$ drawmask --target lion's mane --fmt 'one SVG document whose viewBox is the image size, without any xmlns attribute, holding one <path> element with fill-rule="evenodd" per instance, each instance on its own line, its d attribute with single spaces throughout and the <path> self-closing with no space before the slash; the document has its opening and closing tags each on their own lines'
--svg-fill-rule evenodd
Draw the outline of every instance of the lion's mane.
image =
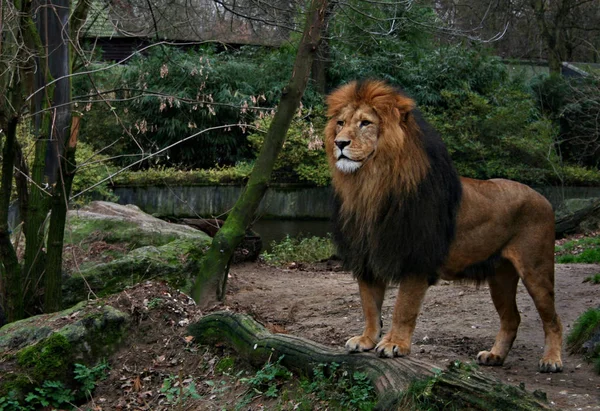
<svg viewBox="0 0 600 411">
<path fill-rule="evenodd" d="M 326 149 L 331 166 L 334 189 L 334 241 L 345 268 L 351 270 L 357 278 L 370 282 L 398 282 L 405 275 L 427 275 L 430 283 L 434 283 L 438 278 L 437 270 L 444 262 L 455 235 L 456 217 L 462 194 L 461 183 L 445 146 L 437 132 L 425 122 L 411 100 L 400 91 L 380 81 L 351 82 L 333 92 L 327 99 L 329 122 L 325 129 Z M 334 166 L 333 150 L 336 128 L 336 116 L 349 104 L 356 109 L 366 104 L 376 111 L 381 121 L 376 154 L 353 174 L 343 173 Z"/>
</svg>

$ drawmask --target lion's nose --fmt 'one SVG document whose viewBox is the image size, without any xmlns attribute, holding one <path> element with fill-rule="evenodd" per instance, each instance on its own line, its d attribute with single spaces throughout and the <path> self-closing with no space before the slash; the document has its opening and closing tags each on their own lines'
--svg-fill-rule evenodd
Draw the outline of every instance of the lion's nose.
<svg viewBox="0 0 600 411">
<path fill-rule="evenodd" d="M 342 150 L 351 143 L 350 142 L 349 140 L 336 140 L 335 143 L 337 147 L 341 150 Z"/>
</svg>

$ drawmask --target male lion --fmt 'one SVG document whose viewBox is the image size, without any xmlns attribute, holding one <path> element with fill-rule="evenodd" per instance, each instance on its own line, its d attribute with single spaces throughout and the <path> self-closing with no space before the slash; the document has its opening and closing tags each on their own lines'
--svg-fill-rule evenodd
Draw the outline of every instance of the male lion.
<svg viewBox="0 0 600 411">
<path fill-rule="evenodd" d="M 335 190 L 334 237 L 340 257 L 358 280 L 365 322 L 364 334 L 349 339 L 345 347 L 351 352 L 374 350 L 381 357 L 403 356 L 410 353 L 411 339 L 426 290 L 439 279 L 487 281 L 493 302 L 500 317 L 500 330 L 490 351 L 481 351 L 476 359 L 482 365 L 502 365 L 516 336 L 520 320 L 516 302 L 517 285 L 520 278 L 533 299 L 542 321 L 545 334 L 545 351 L 539 363 L 541 372 L 557 372 L 562 370 L 561 351 L 563 329 L 554 304 L 554 217 L 552 207 L 545 198 L 527 186 L 509 180 L 497 179 L 483 181 L 459 177 L 440 137 L 421 117 L 413 101 L 385 83 L 377 81 L 351 82 L 339 88 L 327 97 L 329 121 L 325 129 L 326 147 Z M 400 284 L 394 309 L 391 330 L 381 338 L 381 309 L 386 287 L 390 283 Z"/>
</svg>

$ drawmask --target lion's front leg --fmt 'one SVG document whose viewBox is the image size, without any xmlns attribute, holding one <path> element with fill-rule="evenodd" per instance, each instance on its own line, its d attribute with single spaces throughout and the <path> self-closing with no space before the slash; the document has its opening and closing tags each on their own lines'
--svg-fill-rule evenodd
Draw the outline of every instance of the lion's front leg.
<svg viewBox="0 0 600 411">
<path fill-rule="evenodd" d="M 426 275 L 421 276 L 411 276 L 402 280 L 400 283 L 397 298 L 394 309 L 392 327 L 390 331 L 382 339 L 377 345 L 375 349 L 377 353 L 380 357 L 387 357 L 404 356 L 410 353 L 411 345 L 411 341 L 418 315 L 426 292 L 429 286 Z"/>
<path fill-rule="evenodd" d="M 362 335 L 353 337 L 348 340 L 345 345 L 348 352 L 359 352 L 372 350 L 376 346 L 381 334 L 381 309 L 385 293 L 386 285 L 379 283 L 368 283 L 359 279 L 358 281 L 361 300 L 365 322 L 365 328 Z"/>
</svg>

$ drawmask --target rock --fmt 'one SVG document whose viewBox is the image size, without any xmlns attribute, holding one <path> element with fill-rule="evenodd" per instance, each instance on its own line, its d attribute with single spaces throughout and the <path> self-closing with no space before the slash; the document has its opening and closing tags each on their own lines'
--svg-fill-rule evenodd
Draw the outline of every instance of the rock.
<svg viewBox="0 0 600 411">
<path fill-rule="evenodd" d="M 119 292 L 127 287 L 149 279 L 159 279 L 167 282 L 172 287 L 187 291 L 191 288 L 191 282 L 196 273 L 197 265 L 203 253 L 201 247 L 207 247 L 209 243 L 199 243 L 189 240 L 176 240 L 160 247 L 150 246 L 141 247 L 132 251 L 125 256 L 107 263 L 100 264 L 82 270 L 63 282 L 63 305 L 68 306 L 93 296 L 101 297 Z"/>
<path fill-rule="evenodd" d="M 76 269 L 72 269 L 63 283 L 63 306 L 66 307 L 95 296 L 100 297 L 121 291 L 126 287 L 148 279 L 162 279 L 175 288 L 189 290 L 192 278 L 196 275 L 197 264 L 211 240 L 209 236 L 202 232 L 187 226 L 166 222 L 143 212 L 138 207 L 131 205 L 126 206 L 102 201 L 94 201 L 82 209 L 69 211 L 69 233 L 66 237 L 72 245 L 100 240 L 109 244 L 126 244 L 128 247 L 121 247 L 122 254 L 115 253 L 115 258 L 103 263 L 83 264 Z"/>
<path fill-rule="evenodd" d="M 78 363 L 92 366 L 116 350 L 123 339 L 129 322 L 129 316 L 108 305 L 84 302 L 64 311 L 32 317 L 6 325 L 0 329 L 0 393 L 0 398 L 13 391 L 18 395 L 40 386 L 45 381 L 61 381 L 67 385 L 72 378 L 73 364 Z"/>
<path fill-rule="evenodd" d="M 148 245 L 163 245 L 176 239 L 199 239 L 205 241 L 210 241 L 207 235 L 186 225 L 169 223 L 152 216 L 144 212 L 138 207 L 134 205 L 123 205 L 102 201 L 94 201 L 79 210 L 70 210 L 67 215 L 69 227 L 78 236 L 89 234 L 99 230 L 104 234 L 107 242 L 125 241 L 134 242 L 141 246 Z"/>
</svg>

